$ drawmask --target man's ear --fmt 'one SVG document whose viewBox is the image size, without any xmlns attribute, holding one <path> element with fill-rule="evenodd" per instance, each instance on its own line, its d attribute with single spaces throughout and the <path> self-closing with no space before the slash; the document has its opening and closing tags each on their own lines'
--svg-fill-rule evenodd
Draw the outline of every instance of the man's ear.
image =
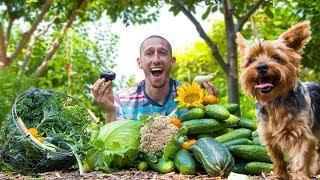
<svg viewBox="0 0 320 180">
<path fill-rule="evenodd" d="M 280 35 L 278 39 L 283 42 L 289 47 L 301 54 L 302 54 L 304 46 L 305 46 L 310 39 L 311 37 L 311 30 L 309 21 L 305 21 L 297 24 L 293 26 L 286 31 Z"/>
<path fill-rule="evenodd" d="M 141 63 L 141 59 L 139 58 L 137 58 L 137 64 L 140 69 L 142 69 Z"/>
<path fill-rule="evenodd" d="M 172 57 L 171 62 L 172 65 L 171 69 L 173 69 L 175 67 L 176 63 L 176 58 L 174 57 Z"/>
<path fill-rule="evenodd" d="M 239 50 L 240 55 L 243 56 L 245 55 L 245 53 L 247 50 L 249 46 L 244 38 L 241 34 L 242 33 L 238 32 L 236 34 L 236 43 L 238 44 Z"/>
</svg>

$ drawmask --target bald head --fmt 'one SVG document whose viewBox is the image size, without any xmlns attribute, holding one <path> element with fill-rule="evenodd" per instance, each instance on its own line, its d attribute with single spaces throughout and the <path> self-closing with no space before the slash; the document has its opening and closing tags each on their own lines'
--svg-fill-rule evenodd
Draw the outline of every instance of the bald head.
<svg viewBox="0 0 320 180">
<path fill-rule="evenodd" d="M 152 38 L 156 38 L 164 40 L 167 44 L 168 49 L 170 53 L 170 56 L 172 56 L 172 49 L 171 45 L 168 41 L 168 40 L 158 35 L 153 35 L 148 37 L 141 43 L 140 48 L 140 57 L 141 57 L 143 49 L 143 47 L 146 41 Z"/>
</svg>

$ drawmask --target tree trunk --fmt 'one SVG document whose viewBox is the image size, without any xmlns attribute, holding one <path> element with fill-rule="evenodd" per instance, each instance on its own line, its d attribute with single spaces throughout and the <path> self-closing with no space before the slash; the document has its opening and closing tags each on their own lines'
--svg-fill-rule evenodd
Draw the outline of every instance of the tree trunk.
<svg viewBox="0 0 320 180">
<path fill-rule="evenodd" d="M 239 98 L 238 74 L 237 61 L 237 47 L 235 41 L 235 26 L 233 20 L 233 10 L 231 4 L 229 0 L 225 0 L 223 1 L 224 11 L 224 17 L 225 21 L 227 52 L 227 56 L 229 67 L 229 72 L 227 73 L 228 81 L 228 98 L 229 102 L 236 103 L 240 103 Z"/>
</svg>

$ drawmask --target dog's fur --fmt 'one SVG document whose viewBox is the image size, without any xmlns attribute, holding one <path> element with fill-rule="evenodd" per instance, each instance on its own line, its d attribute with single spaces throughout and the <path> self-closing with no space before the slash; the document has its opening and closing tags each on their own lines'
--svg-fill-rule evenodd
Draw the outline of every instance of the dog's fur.
<svg viewBox="0 0 320 180">
<path fill-rule="evenodd" d="M 280 35 L 277 40 L 257 42 L 250 47 L 240 33 L 237 33 L 237 37 L 236 41 L 239 47 L 240 53 L 244 58 L 241 64 L 241 86 L 247 94 L 251 95 L 257 100 L 258 132 L 263 144 L 267 149 L 275 168 L 273 178 L 280 179 L 309 179 L 317 174 L 319 170 L 319 158 L 320 118 L 320 84 L 311 82 L 307 83 L 301 82 L 298 78 L 300 67 L 300 62 L 304 47 L 310 38 L 311 32 L 309 22 L 303 22 L 295 25 Z M 284 159 L 284 154 L 288 154 L 291 158 L 291 167 L 292 175 L 288 174 L 287 163 Z"/>
</svg>

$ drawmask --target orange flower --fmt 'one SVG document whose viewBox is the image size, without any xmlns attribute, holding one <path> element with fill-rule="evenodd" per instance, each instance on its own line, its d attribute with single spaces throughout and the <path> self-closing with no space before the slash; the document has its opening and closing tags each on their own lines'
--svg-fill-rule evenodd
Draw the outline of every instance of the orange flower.
<svg viewBox="0 0 320 180">
<path fill-rule="evenodd" d="M 171 120 L 171 123 L 179 128 L 182 126 L 181 120 L 179 118 L 175 117 L 174 116 Z"/>
<path fill-rule="evenodd" d="M 193 139 L 189 141 L 186 141 L 182 144 L 182 148 L 188 150 L 192 145 L 196 143 L 196 141 L 197 140 Z"/>
</svg>

